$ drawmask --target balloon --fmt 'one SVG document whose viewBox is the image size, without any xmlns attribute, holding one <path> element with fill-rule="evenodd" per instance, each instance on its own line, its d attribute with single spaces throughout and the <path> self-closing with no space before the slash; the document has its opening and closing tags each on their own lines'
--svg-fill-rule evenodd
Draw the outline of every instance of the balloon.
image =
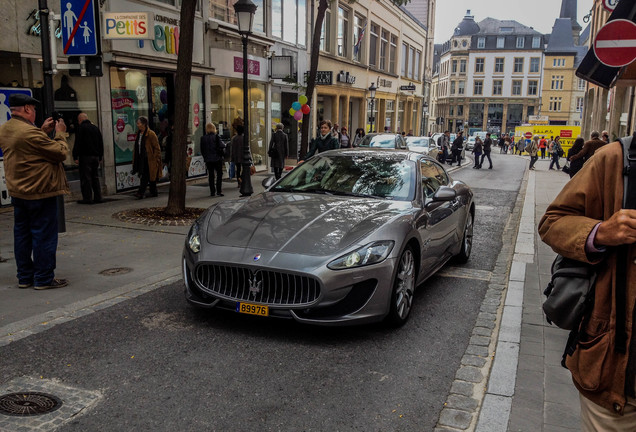
<svg viewBox="0 0 636 432">
<path fill-rule="evenodd" d="M 290 114 L 290 115 L 294 116 L 297 110 L 293 109 L 295 108 L 290 108 L 289 112 Z"/>
<path fill-rule="evenodd" d="M 301 95 L 299 98 L 299 100 L 300 104 L 304 105 L 307 104 L 308 99 L 305 95 Z"/>
<path fill-rule="evenodd" d="M 296 111 L 293 116 L 295 120 L 299 121 L 301 120 L 303 115 L 301 111 Z"/>
<path fill-rule="evenodd" d="M 305 104 L 301 107 L 302 114 L 308 114 L 310 113 L 310 109 L 309 105 Z"/>
<path fill-rule="evenodd" d="M 297 111 L 301 109 L 301 105 L 302 106 L 300 102 L 295 102 L 292 104 L 292 108 Z"/>
</svg>

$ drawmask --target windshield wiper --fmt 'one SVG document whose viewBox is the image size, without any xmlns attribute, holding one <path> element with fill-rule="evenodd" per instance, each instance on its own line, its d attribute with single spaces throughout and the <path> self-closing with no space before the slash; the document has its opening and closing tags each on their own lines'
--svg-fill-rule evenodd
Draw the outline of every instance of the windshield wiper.
<svg viewBox="0 0 636 432">
<path fill-rule="evenodd" d="M 365 198 L 384 199 L 392 199 L 392 197 L 386 197 L 368 194 L 364 194 L 352 192 L 338 191 L 328 190 L 330 191 L 325 191 L 327 192 L 334 195 L 343 196 L 348 196 Z"/>
</svg>

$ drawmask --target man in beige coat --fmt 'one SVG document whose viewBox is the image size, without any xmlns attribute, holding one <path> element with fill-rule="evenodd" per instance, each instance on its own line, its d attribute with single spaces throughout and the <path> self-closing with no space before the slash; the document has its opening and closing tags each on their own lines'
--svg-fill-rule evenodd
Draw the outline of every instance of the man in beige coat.
<svg viewBox="0 0 636 432">
<path fill-rule="evenodd" d="M 636 323 L 633 319 L 636 296 L 636 210 L 623 210 L 623 155 L 622 144 L 615 142 L 606 145 L 596 151 L 583 167 L 565 186 L 547 210 L 538 227 L 542 240 L 556 252 L 568 258 L 593 264 L 601 263 L 595 288 L 593 310 L 582 326 L 582 337 L 573 355 L 567 356 L 566 365 L 581 396 L 582 431 L 636 431 L 636 341 L 631 340 Z M 627 260 L 625 297 L 617 301 L 616 288 L 616 264 L 618 259 Z M 617 308 L 624 308 L 624 343 L 617 332 Z M 627 256 L 617 256 L 616 246 L 628 245 Z"/>
<path fill-rule="evenodd" d="M 54 278 L 58 237 L 57 196 L 68 193 L 68 186 L 62 162 L 66 159 L 68 148 L 66 141 L 66 126 L 61 118 L 56 122 L 51 118 L 46 119 L 41 129 L 35 126 L 37 100 L 23 94 L 12 94 L 9 99 L 12 118 L 0 127 L 0 145 L 4 154 L 5 173 L 7 188 L 11 196 L 14 209 L 14 249 L 17 268 L 18 288 L 33 287 L 38 290 L 63 287 L 69 284 L 67 280 Z M 48 135 L 55 129 L 56 134 L 53 140 Z"/>
</svg>

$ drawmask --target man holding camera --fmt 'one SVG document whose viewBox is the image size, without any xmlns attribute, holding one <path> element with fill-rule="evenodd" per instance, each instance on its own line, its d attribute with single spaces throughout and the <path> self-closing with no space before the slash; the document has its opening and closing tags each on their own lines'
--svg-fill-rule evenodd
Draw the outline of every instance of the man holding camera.
<svg viewBox="0 0 636 432">
<path fill-rule="evenodd" d="M 68 152 L 66 126 L 62 118 L 55 121 L 50 117 L 45 120 L 41 129 L 35 126 L 37 100 L 24 94 L 13 94 L 8 98 L 12 118 L 0 127 L 0 145 L 4 154 L 5 175 L 7 188 L 11 196 L 14 209 L 14 250 L 17 269 L 18 287 L 40 290 L 62 287 L 68 285 L 68 280 L 54 278 L 58 237 L 57 197 L 69 191 L 63 164 Z M 51 139 L 48 134 L 55 130 L 55 138 Z"/>
</svg>

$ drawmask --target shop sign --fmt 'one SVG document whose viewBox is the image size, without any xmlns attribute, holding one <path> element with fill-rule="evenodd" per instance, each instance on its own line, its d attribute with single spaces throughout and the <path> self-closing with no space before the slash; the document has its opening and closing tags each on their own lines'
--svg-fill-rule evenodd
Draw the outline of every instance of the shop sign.
<svg viewBox="0 0 636 432">
<path fill-rule="evenodd" d="M 351 75 L 347 72 L 341 71 L 337 76 L 337 81 L 340 82 L 350 84 L 354 84 L 356 79 L 356 77 L 352 75 Z"/>
<path fill-rule="evenodd" d="M 410 85 L 400 86 L 400 91 L 415 91 L 416 89 L 416 88 L 414 84 L 408 84 Z"/>
<path fill-rule="evenodd" d="M 248 75 L 260 75 L 260 62 L 255 60 L 248 59 L 248 69 L 247 71 Z M 233 62 L 234 64 L 234 72 L 243 73 L 243 57 L 234 56 Z"/>
<path fill-rule="evenodd" d="M 26 19 L 26 21 L 33 20 L 30 24 L 27 30 L 27 34 L 33 36 L 40 37 L 41 33 L 40 15 L 37 9 L 33 9 L 29 15 Z M 55 30 L 55 35 L 57 39 L 61 39 L 62 37 L 61 23 L 59 23 Z"/>
<path fill-rule="evenodd" d="M 155 17 L 155 23 L 164 23 L 164 26 L 156 24 L 154 27 L 154 39 L 151 43 L 155 51 L 178 55 L 179 47 L 179 36 L 180 32 L 178 19 L 163 16 L 156 14 Z"/>
<path fill-rule="evenodd" d="M 378 82 L 378 87 L 382 87 L 391 88 L 392 86 L 392 81 L 384 79 L 379 79 Z"/>
<path fill-rule="evenodd" d="M 103 26 L 104 32 L 104 39 L 154 39 L 149 30 L 152 26 L 148 12 L 103 12 L 104 22 Z"/>
<path fill-rule="evenodd" d="M 333 72 L 331 71 L 317 71 L 316 74 L 315 85 L 332 85 L 333 83 Z"/>
</svg>

